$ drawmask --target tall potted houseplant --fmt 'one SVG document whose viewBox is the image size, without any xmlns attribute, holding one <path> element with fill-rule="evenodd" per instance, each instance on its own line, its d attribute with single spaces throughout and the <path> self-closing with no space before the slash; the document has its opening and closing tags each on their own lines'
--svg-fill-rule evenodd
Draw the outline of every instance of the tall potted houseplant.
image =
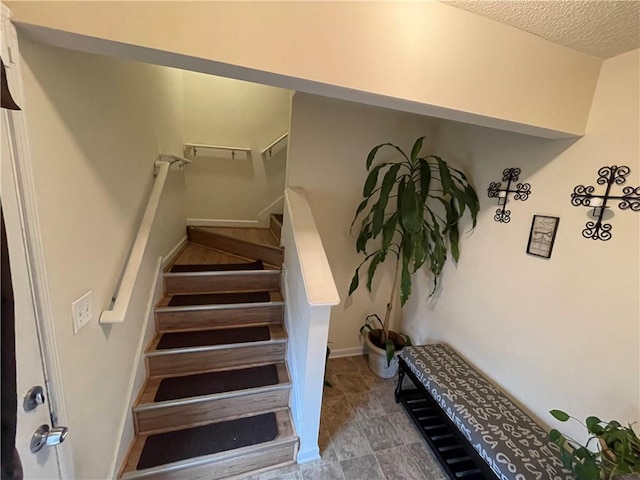
<svg viewBox="0 0 640 480">
<path fill-rule="evenodd" d="M 477 194 L 463 172 L 450 166 L 440 157 L 433 155 L 420 156 L 425 137 L 420 137 L 415 142 L 409 156 L 399 147 L 390 143 L 379 144 L 370 151 L 366 160 L 366 167 L 369 172 L 363 188 L 363 199 L 357 209 L 351 228 L 361 219 L 356 245 L 357 252 L 363 254 L 364 258 L 356 270 L 350 285 L 349 296 L 360 286 L 361 271 L 366 265 L 367 289 L 371 291 L 372 281 L 379 266 L 390 258 L 396 262 L 393 285 L 384 316 L 378 327 L 369 326 L 367 336 L 369 348 L 369 367 L 377 374 L 385 378 L 395 375 L 398 368 L 391 363 L 396 351 L 403 346 L 403 337 L 389 330 L 390 317 L 399 288 L 401 307 L 405 304 L 412 291 L 411 275 L 426 264 L 433 279 L 433 295 L 449 251 L 456 262 L 459 258 L 459 222 L 468 207 L 475 228 L 479 205 Z M 392 160 L 374 164 L 375 157 L 382 148 L 394 149 L 397 156 Z M 380 363 L 380 354 L 386 361 Z"/>
</svg>

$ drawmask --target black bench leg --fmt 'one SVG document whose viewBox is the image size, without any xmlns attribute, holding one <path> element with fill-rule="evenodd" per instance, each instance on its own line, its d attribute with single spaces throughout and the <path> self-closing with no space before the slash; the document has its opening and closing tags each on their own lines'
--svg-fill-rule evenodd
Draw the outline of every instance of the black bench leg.
<svg viewBox="0 0 640 480">
<path fill-rule="evenodd" d="M 402 392 L 402 385 L 405 374 L 404 365 L 402 361 L 399 362 L 398 382 L 395 391 L 395 402 L 398 403 L 400 402 L 400 396 Z"/>
</svg>

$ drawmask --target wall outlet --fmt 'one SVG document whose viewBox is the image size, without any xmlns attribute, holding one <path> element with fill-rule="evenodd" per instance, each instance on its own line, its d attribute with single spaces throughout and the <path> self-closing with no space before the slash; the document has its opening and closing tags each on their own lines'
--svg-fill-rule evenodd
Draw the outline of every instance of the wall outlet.
<svg viewBox="0 0 640 480">
<path fill-rule="evenodd" d="M 71 304 L 73 327 L 74 334 L 77 334 L 79 330 L 93 319 L 92 292 L 90 290 Z"/>
</svg>

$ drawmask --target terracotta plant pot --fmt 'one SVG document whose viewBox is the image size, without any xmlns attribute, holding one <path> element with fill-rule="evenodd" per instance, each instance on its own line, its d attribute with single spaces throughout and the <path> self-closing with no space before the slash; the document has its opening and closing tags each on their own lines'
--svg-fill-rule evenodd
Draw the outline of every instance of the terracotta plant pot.
<svg viewBox="0 0 640 480">
<path fill-rule="evenodd" d="M 394 377 L 398 371 L 398 365 L 397 352 L 405 346 L 404 340 L 394 332 L 389 331 L 389 338 L 393 341 L 396 348 L 396 353 L 391 360 L 391 362 L 387 365 L 386 349 L 379 347 L 381 334 L 381 330 L 377 329 L 369 332 L 366 337 L 365 342 L 367 346 L 368 356 L 368 363 L 369 367 L 374 374 L 381 378 L 386 379 Z"/>
</svg>

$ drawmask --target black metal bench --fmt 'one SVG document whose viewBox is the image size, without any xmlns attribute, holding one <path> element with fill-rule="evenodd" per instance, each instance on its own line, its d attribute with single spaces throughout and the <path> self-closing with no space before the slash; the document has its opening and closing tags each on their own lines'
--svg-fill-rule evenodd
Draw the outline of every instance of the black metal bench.
<svg viewBox="0 0 640 480">
<path fill-rule="evenodd" d="M 573 480 L 571 473 L 562 466 L 557 445 L 549 442 L 547 432 L 519 407 L 476 370 L 449 346 L 444 343 L 420 346 L 406 347 L 399 354 L 399 376 L 396 391 L 396 401 L 402 404 L 429 445 L 450 479 L 479 480 Z M 416 388 L 407 390 L 401 387 L 405 376 L 411 379 Z"/>
</svg>

